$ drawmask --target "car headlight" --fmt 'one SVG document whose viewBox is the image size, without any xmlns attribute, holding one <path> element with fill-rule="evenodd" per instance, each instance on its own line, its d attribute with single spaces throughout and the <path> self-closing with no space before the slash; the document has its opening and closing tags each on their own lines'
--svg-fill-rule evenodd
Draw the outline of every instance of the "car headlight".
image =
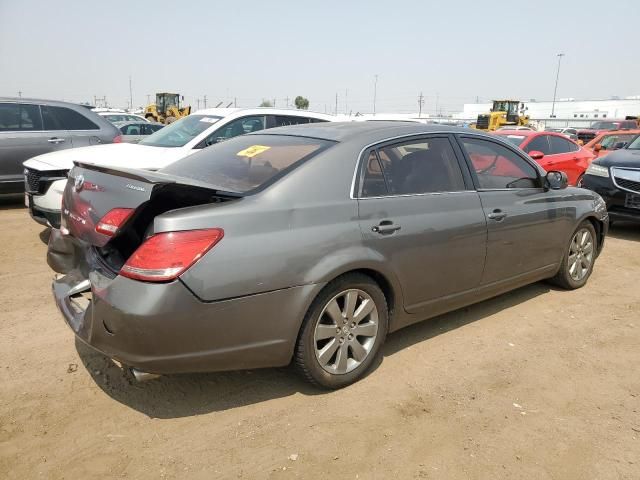
<svg viewBox="0 0 640 480">
<path fill-rule="evenodd" d="M 606 167 L 593 163 L 591 163 L 587 169 L 585 173 L 588 175 L 590 175 L 602 177 L 609 178 L 609 171 L 608 167 Z"/>
</svg>

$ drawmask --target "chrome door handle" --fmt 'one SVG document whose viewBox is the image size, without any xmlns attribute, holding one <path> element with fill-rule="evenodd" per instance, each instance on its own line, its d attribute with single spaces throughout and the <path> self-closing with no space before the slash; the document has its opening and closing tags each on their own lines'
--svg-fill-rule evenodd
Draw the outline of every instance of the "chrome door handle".
<svg viewBox="0 0 640 480">
<path fill-rule="evenodd" d="M 47 140 L 49 143 L 53 143 L 56 144 L 61 143 L 67 141 L 63 138 L 53 137 Z"/>
<path fill-rule="evenodd" d="M 381 222 L 380 224 L 372 227 L 371 230 L 375 233 L 383 234 L 387 234 L 392 233 L 401 229 L 401 226 L 397 225 L 395 225 L 391 222 Z"/>
<path fill-rule="evenodd" d="M 507 217 L 507 213 L 502 211 L 498 209 L 497 209 L 487 215 L 487 218 L 498 221 L 500 221 Z"/>
</svg>

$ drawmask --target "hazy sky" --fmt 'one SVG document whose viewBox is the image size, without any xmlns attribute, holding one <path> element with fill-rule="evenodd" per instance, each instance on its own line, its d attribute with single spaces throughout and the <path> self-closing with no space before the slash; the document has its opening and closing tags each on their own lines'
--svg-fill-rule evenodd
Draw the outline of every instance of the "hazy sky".
<svg viewBox="0 0 640 480">
<path fill-rule="evenodd" d="M 417 111 L 417 94 L 424 92 L 427 112 L 460 110 L 462 103 L 501 97 L 552 99 L 558 52 L 564 52 L 557 97 L 585 98 L 640 95 L 639 27 L 640 3 L 636 0 L 610 2 L 594 1 L 459 1 L 432 2 L 415 0 L 373 1 L 295 0 L 183 1 L 0 0 L 0 95 L 41 97 L 93 102 L 93 96 L 105 96 L 111 106 L 127 106 L 129 99 L 128 75 L 132 76 L 134 105 L 142 106 L 155 91 L 179 91 L 195 108 L 206 94 L 209 106 L 236 98 L 239 106 L 256 106 L 264 99 L 275 99 L 278 107 L 298 94 L 309 98 L 312 110 L 334 110 L 337 91 L 339 111 L 372 111 L 374 75 L 378 74 L 377 111 Z"/>
</svg>

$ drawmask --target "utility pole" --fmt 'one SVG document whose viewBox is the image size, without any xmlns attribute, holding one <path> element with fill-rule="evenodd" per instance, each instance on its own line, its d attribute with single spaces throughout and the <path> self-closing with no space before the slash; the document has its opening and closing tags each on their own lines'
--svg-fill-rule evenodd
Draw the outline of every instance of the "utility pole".
<svg viewBox="0 0 640 480">
<path fill-rule="evenodd" d="M 555 83 L 553 99 L 552 106 L 551 118 L 555 118 L 555 106 L 557 89 L 559 76 L 560 66 L 562 57 L 566 54 L 563 53 L 559 53 L 558 55 L 557 53 L 558 61 L 557 70 Z"/>
<path fill-rule="evenodd" d="M 345 89 L 345 114 L 349 113 L 348 112 L 348 89 Z"/>
<path fill-rule="evenodd" d="M 439 116 L 438 112 L 439 104 L 439 93 L 436 93 L 436 116 Z"/>
<path fill-rule="evenodd" d="M 418 98 L 419 112 L 419 119 L 421 116 L 422 108 L 424 104 L 424 97 L 422 92 L 420 92 L 420 94 Z"/>
<path fill-rule="evenodd" d="M 234 108 L 237 107 L 237 97 L 234 97 Z"/>
<path fill-rule="evenodd" d="M 377 90 L 378 74 L 374 75 L 374 86 L 373 105 L 373 115 L 375 115 L 376 111 L 376 104 Z"/>
<path fill-rule="evenodd" d="M 276 98 L 273 98 L 273 106 L 275 109 L 276 105 Z"/>
<path fill-rule="evenodd" d="M 147 105 L 149 105 L 151 103 L 150 100 L 151 95 L 149 94 L 145 95 L 147 96 Z"/>
<path fill-rule="evenodd" d="M 201 109 L 200 108 L 200 100 L 198 97 L 196 100 L 197 106 L 197 110 Z"/>
<path fill-rule="evenodd" d="M 287 96 L 285 100 L 286 100 L 286 107 L 289 108 L 289 97 Z"/>
<path fill-rule="evenodd" d="M 18 97 L 21 98 L 22 98 L 22 91 L 18 91 L 17 94 L 18 92 Z"/>
<path fill-rule="evenodd" d="M 207 97 L 205 94 L 203 100 L 204 107 L 206 110 L 207 106 Z"/>
<path fill-rule="evenodd" d="M 335 113 L 337 116 L 338 110 L 338 94 L 336 91 L 335 100 Z"/>
<path fill-rule="evenodd" d="M 134 110 L 133 109 L 133 105 L 132 88 L 132 79 L 130 74 L 129 76 L 129 81 L 130 99 L 130 109 Z"/>
</svg>

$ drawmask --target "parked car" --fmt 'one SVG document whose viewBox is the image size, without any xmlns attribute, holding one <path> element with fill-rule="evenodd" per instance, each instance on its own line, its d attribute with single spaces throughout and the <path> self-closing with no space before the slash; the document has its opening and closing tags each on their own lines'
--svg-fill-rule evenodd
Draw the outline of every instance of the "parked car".
<svg viewBox="0 0 640 480">
<path fill-rule="evenodd" d="M 120 133 L 114 126 L 91 111 L 78 105 L 64 102 L 23 98 L 0 97 L 0 194 L 21 193 L 25 191 L 25 180 L 22 163 L 29 158 L 42 154 L 70 148 L 111 142 Z M 53 168 L 51 175 L 59 175 Z M 27 182 L 26 188 L 31 189 Z"/>
<path fill-rule="evenodd" d="M 120 143 L 76 150 L 71 152 L 58 152 L 33 158 L 25 163 L 26 182 L 34 185 L 29 191 L 30 211 L 33 220 L 46 225 L 59 226 L 61 198 L 67 172 L 73 167 L 73 161 L 80 161 L 108 165 L 157 170 L 206 147 L 235 136 L 268 128 L 286 125 L 330 121 L 332 116 L 300 110 L 289 110 L 265 108 L 234 108 L 226 109 L 214 108 L 196 112 L 165 127 L 141 140 L 138 144 Z"/>
<path fill-rule="evenodd" d="M 106 119 L 112 123 L 120 122 L 124 122 L 135 121 L 149 123 L 149 122 L 144 116 L 123 112 L 103 111 L 99 111 L 98 114 Z"/>
<path fill-rule="evenodd" d="M 501 136 L 526 152 L 546 170 L 557 170 L 566 173 L 571 185 L 581 186 L 583 175 L 594 156 L 592 152 L 579 145 L 562 134 L 553 132 L 519 131 L 497 131 L 493 134 Z"/>
<path fill-rule="evenodd" d="M 609 226 L 603 199 L 588 190 L 568 188 L 565 173 L 546 172 L 520 150 L 498 137 L 467 129 L 396 122 L 348 122 L 286 127 L 237 137 L 187 157 L 157 172 L 108 168 L 78 162 L 71 172 L 64 194 L 63 228 L 52 230 L 48 253 L 48 264 L 61 275 L 53 283 L 55 302 L 79 339 L 133 369 L 139 379 L 154 374 L 281 366 L 294 362 L 307 380 L 326 388 L 340 388 L 362 377 L 380 354 L 387 332 L 540 280 L 549 279 L 566 289 L 580 288 L 587 282 Z M 495 168 L 486 169 L 486 156 L 494 157 Z"/>
<path fill-rule="evenodd" d="M 577 130 L 576 128 L 565 127 L 563 128 L 557 128 L 549 127 L 544 129 L 546 130 L 544 131 L 559 133 L 574 141 L 578 141 Z"/>
<path fill-rule="evenodd" d="M 626 147 L 612 152 L 593 161 L 587 170 L 584 179 L 584 186 L 600 194 L 606 203 L 611 221 L 627 221 L 640 222 L 640 136 L 636 136 Z"/>
<path fill-rule="evenodd" d="M 596 158 L 601 157 L 615 150 L 622 148 L 639 134 L 640 134 L 640 129 L 633 130 L 618 130 L 602 133 L 583 146 L 587 149 L 593 152 Z"/>
<path fill-rule="evenodd" d="M 149 122 L 145 120 L 144 122 L 138 121 L 114 122 L 114 124 L 119 130 L 123 134 L 115 139 L 114 143 L 138 143 L 149 135 L 156 132 L 165 126 L 164 124 L 156 122 Z"/>
<path fill-rule="evenodd" d="M 592 123 L 588 129 L 578 129 L 578 139 L 585 144 L 589 142 L 598 135 L 605 132 L 615 130 L 621 130 L 638 129 L 638 123 L 634 120 L 604 120 L 598 121 Z"/>
</svg>

